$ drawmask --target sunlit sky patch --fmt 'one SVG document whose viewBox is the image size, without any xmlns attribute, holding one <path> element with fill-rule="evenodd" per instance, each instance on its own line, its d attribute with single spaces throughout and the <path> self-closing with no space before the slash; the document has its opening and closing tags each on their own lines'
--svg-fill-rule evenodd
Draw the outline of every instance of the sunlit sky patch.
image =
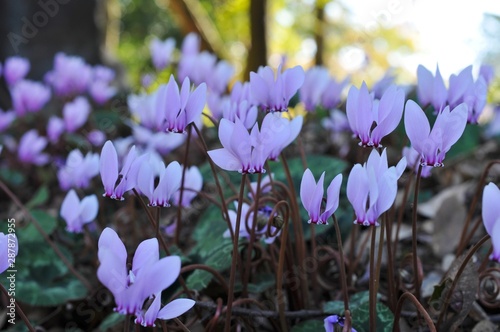
<svg viewBox="0 0 500 332">
<path fill-rule="evenodd" d="M 372 29 L 379 24 L 391 27 L 396 26 L 409 30 L 416 39 L 417 54 L 394 59 L 397 64 L 412 72 L 416 72 L 416 68 L 420 63 L 433 71 L 438 63 L 443 76 L 448 76 L 471 64 L 480 65 L 479 53 L 487 47 L 486 41 L 482 36 L 481 29 L 484 13 L 491 13 L 500 15 L 500 1 L 488 0 L 479 0 L 458 2 L 453 0 L 346 0 L 340 0 L 351 11 L 353 23 L 366 29 Z M 328 16 L 335 17 L 340 12 L 337 5 L 331 5 L 326 8 Z"/>
</svg>

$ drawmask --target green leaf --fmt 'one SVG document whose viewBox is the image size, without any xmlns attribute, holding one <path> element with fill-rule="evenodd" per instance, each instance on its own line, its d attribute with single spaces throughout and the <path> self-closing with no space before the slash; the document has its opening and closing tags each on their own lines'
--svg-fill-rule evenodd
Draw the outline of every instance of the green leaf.
<svg viewBox="0 0 500 332">
<path fill-rule="evenodd" d="M 101 323 L 98 327 L 99 332 L 100 331 L 105 331 L 119 324 L 125 320 L 125 316 L 115 312 L 107 316 Z"/>
<path fill-rule="evenodd" d="M 359 332 L 369 332 L 369 312 L 370 306 L 369 302 L 364 302 L 351 310 L 352 322 L 353 327 Z M 388 307 L 378 301 L 376 304 L 376 332 L 387 332 L 392 331 L 393 327 L 394 316 Z"/>
<path fill-rule="evenodd" d="M 53 232 L 57 225 L 56 218 L 45 212 L 41 210 L 31 210 L 31 214 L 35 220 L 37 220 L 43 230 L 49 235 Z M 44 241 L 42 236 L 39 232 L 31 222 L 27 227 L 21 228 L 17 230 L 16 234 L 18 238 L 22 242 L 29 242 Z"/>
<path fill-rule="evenodd" d="M 291 331 L 294 332 L 314 332 L 323 331 L 324 329 L 324 323 L 323 321 L 315 320 L 308 320 L 300 323 L 292 327 Z"/>
<path fill-rule="evenodd" d="M 344 313 L 344 302 L 342 301 L 328 301 L 330 302 L 326 302 L 323 306 L 323 311 L 328 314 L 332 314 L 343 315 Z"/>
<path fill-rule="evenodd" d="M 86 297 L 86 290 L 79 280 L 69 276 L 63 279 L 59 279 L 50 284 L 42 284 L 35 281 L 19 281 L 16 288 L 16 298 L 20 301 L 35 306 L 57 306 L 66 303 L 67 301 L 80 299 Z"/>
<path fill-rule="evenodd" d="M 14 187 L 20 186 L 24 184 L 26 180 L 26 179 L 25 175 L 21 172 L 20 171 L 7 168 L 0 168 L 0 178 L 6 182 L 8 184 Z"/>
<path fill-rule="evenodd" d="M 37 191 L 34 195 L 32 199 L 27 203 L 26 202 L 26 207 L 28 210 L 38 206 L 46 203 L 49 197 L 49 191 L 46 185 L 42 185 Z"/>
</svg>

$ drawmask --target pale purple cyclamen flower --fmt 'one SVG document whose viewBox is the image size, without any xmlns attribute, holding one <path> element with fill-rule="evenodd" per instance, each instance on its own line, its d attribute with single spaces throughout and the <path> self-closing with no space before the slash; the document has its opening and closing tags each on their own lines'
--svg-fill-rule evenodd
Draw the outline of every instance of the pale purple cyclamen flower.
<svg viewBox="0 0 500 332">
<path fill-rule="evenodd" d="M 256 106 L 251 106 L 248 102 L 244 100 L 239 103 L 234 103 L 229 99 L 225 99 L 222 104 L 222 117 L 234 123 L 236 118 L 238 118 L 244 124 L 245 128 L 249 129 L 253 127 L 257 121 L 258 111 Z"/>
<path fill-rule="evenodd" d="M 367 161 L 364 165 L 358 164 L 354 165 L 349 175 L 347 183 L 347 196 L 354 209 L 356 216 L 354 223 L 366 226 L 379 226 L 378 219 L 380 215 L 389 209 L 392 205 L 396 197 L 397 189 L 397 182 L 406 167 L 406 159 L 404 158 L 395 166 L 388 167 L 386 152 L 385 148 L 380 156 L 375 148 L 373 149 Z"/>
<path fill-rule="evenodd" d="M 178 277 L 180 273 L 181 261 L 178 256 L 170 256 L 159 259 L 159 248 L 157 239 L 154 238 L 146 240 L 140 243 L 133 258 L 130 271 L 127 265 L 127 250 L 115 231 L 110 228 L 105 228 L 98 241 L 98 256 L 100 263 L 97 273 L 99 281 L 110 290 L 115 299 L 116 307 L 114 310 L 122 314 L 129 314 L 140 315 L 144 301 L 151 296 L 159 293 L 171 285 Z"/>
<path fill-rule="evenodd" d="M 434 108 L 435 113 L 440 113 L 446 105 L 447 97 L 447 90 L 442 77 L 439 70 L 438 65 L 436 68 L 436 76 L 434 77 L 432 73 L 427 69 L 420 64 L 417 69 L 417 77 L 418 81 L 417 90 L 418 99 L 420 104 L 425 106 L 426 105 L 431 104 Z"/>
<path fill-rule="evenodd" d="M 211 159 L 220 167 L 225 170 L 233 171 L 237 171 L 241 173 L 265 173 L 264 164 L 274 150 L 282 146 L 289 137 L 289 127 L 283 125 L 280 118 L 271 113 L 264 117 L 260 131 L 256 122 L 249 134 L 243 123 L 237 118 L 234 123 L 226 119 L 221 119 L 219 126 L 219 138 L 223 148 L 207 151 Z"/>
<path fill-rule="evenodd" d="M 331 141 L 339 150 L 339 156 L 346 156 L 350 149 L 350 141 L 352 133 L 349 124 L 347 117 L 345 113 L 338 109 L 334 109 L 330 111 L 330 117 L 322 119 L 322 126 L 326 129 L 330 131 L 330 137 Z"/>
<path fill-rule="evenodd" d="M 328 83 L 322 95 L 321 100 L 321 105 L 324 109 L 331 110 L 337 107 L 341 100 L 341 96 L 344 89 L 350 81 L 350 77 L 345 77 L 342 81 L 338 81 L 334 78 L 330 78 Z"/>
<path fill-rule="evenodd" d="M 360 146 L 370 146 L 379 147 L 382 138 L 389 134 L 396 128 L 400 121 L 403 113 L 405 95 L 403 90 L 393 85 L 387 89 L 380 100 L 373 100 L 364 81 L 359 91 L 355 86 L 350 87 L 346 103 L 346 110 L 347 116 L 351 129 L 355 136 L 361 139 Z M 374 123 L 377 125 L 373 128 Z"/>
<path fill-rule="evenodd" d="M 89 93 L 95 103 L 99 105 L 103 105 L 107 102 L 117 93 L 117 89 L 114 87 L 109 85 L 109 83 L 102 80 L 96 80 L 89 83 Z"/>
<path fill-rule="evenodd" d="M 448 96 L 447 98 L 448 104 L 452 109 L 464 101 L 464 96 L 468 89 L 474 82 L 472 74 L 472 64 L 462 70 L 458 75 L 452 74 L 449 79 L 449 83 Z"/>
<path fill-rule="evenodd" d="M 14 111 L 6 111 L 4 112 L 1 108 L 0 111 L 0 132 L 2 132 L 9 128 L 11 123 L 16 119 L 16 115 Z"/>
<path fill-rule="evenodd" d="M 87 90 L 88 86 L 92 79 L 92 69 L 81 57 L 75 56 L 69 56 L 63 53 L 56 53 L 54 60 L 54 67 L 52 71 L 48 72 L 45 76 L 45 81 L 52 86 L 57 96 L 64 97 L 72 96 L 83 93 Z"/>
<path fill-rule="evenodd" d="M 85 97 L 79 96 L 72 101 L 65 104 L 63 108 L 63 117 L 66 131 L 71 133 L 74 132 L 83 126 L 87 120 L 91 110 L 91 107 L 88 101 Z"/>
<path fill-rule="evenodd" d="M 40 111 L 50 99 L 51 95 L 50 89 L 41 83 L 27 80 L 21 80 L 12 87 L 11 92 L 13 108 L 18 116 L 23 116 L 30 112 L 32 113 Z"/>
<path fill-rule="evenodd" d="M 24 134 L 21 138 L 19 143 L 18 150 L 18 157 L 20 161 L 37 165 L 39 166 L 47 164 L 49 160 L 49 155 L 41 151 L 47 146 L 48 142 L 46 138 L 39 136 L 37 130 L 33 129 Z"/>
<path fill-rule="evenodd" d="M 230 96 L 231 101 L 238 104 L 244 101 L 248 102 L 250 106 L 252 106 L 256 105 L 253 101 L 251 96 L 251 92 L 250 83 L 248 82 L 243 82 L 237 81 L 233 86 L 231 91 Z"/>
<path fill-rule="evenodd" d="M 326 317 L 324 320 L 324 324 L 325 332 L 333 332 L 336 330 L 336 326 L 338 326 L 341 328 L 343 328 L 345 324 L 345 318 L 337 315 L 333 315 Z M 351 327 L 351 332 L 358 332 L 353 328 Z"/>
<path fill-rule="evenodd" d="M 95 129 L 95 130 L 90 131 L 86 136 L 89 142 L 94 146 L 99 147 L 97 146 L 102 146 L 106 140 L 106 136 L 105 133 L 99 130 Z"/>
<path fill-rule="evenodd" d="M 170 206 L 170 201 L 175 192 L 180 188 L 181 182 L 182 170 L 180 165 L 177 161 L 172 162 L 167 166 L 157 167 L 157 165 L 150 164 L 147 160 L 144 160 L 139 167 L 139 170 L 137 176 L 137 186 L 144 195 L 148 197 L 149 201 L 149 206 L 168 207 Z M 159 177 L 159 182 L 155 188 L 155 179 Z"/>
<path fill-rule="evenodd" d="M 17 238 L 14 233 L 9 233 L 5 234 L 0 231 L 0 274 L 6 270 L 10 268 L 14 268 L 15 264 L 15 258 L 18 253 L 18 243 Z"/>
<path fill-rule="evenodd" d="M 177 206 L 188 207 L 190 206 L 191 202 L 198 194 L 201 190 L 203 186 L 203 178 L 199 168 L 195 166 L 192 166 L 187 168 L 185 172 L 184 187 L 183 193 L 182 202 L 180 202 L 180 189 L 176 191 L 173 195 L 172 199 L 172 203 Z M 181 176 L 182 178 L 182 171 Z"/>
<path fill-rule="evenodd" d="M 161 70 L 169 66 L 172 59 L 173 52 L 175 49 L 175 39 L 171 38 L 167 38 L 166 40 L 162 41 L 155 37 L 150 43 L 149 48 L 153 64 L 156 70 Z"/>
<path fill-rule="evenodd" d="M 19 81 L 25 78 L 28 73 L 30 69 L 30 63 L 28 59 L 22 57 L 14 56 L 6 59 L 4 67 L 4 76 L 6 81 L 9 86 L 13 86 Z"/>
<path fill-rule="evenodd" d="M 429 122 L 423 110 L 413 100 L 408 100 L 405 109 L 405 127 L 407 135 L 413 147 L 421 156 L 421 165 L 428 166 L 441 167 L 447 151 L 456 143 L 463 133 L 467 122 L 468 113 L 466 104 L 460 104 L 451 111 L 449 105 L 438 115 L 431 131 Z"/>
<path fill-rule="evenodd" d="M 133 189 L 136 185 L 138 171 L 141 159 L 136 155 L 135 146 L 132 146 L 124 160 L 122 169 L 118 173 L 118 154 L 112 142 L 108 140 L 103 146 L 100 157 L 100 171 L 102 182 L 104 186 L 105 192 L 103 196 L 118 200 L 123 200 L 124 193 Z"/>
<path fill-rule="evenodd" d="M 76 149 L 69 153 L 65 163 L 59 170 L 57 174 L 61 190 L 67 190 L 71 188 L 76 188 L 87 189 L 92 178 L 99 174 L 99 157 L 97 153 L 88 152 L 84 157 L 80 150 Z"/>
<path fill-rule="evenodd" d="M 66 229 L 68 232 L 77 233 L 81 233 L 84 225 L 92 221 L 96 218 L 98 211 L 98 201 L 96 195 L 87 196 L 80 201 L 79 197 L 72 188 L 65 197 L 62 203 L 60 212 L 61 216 L 67 224 Z"/>
<path fill-rule="evenodd" d="M 309 217 L 308 223 L 319 224 L 328 224 L 328 220 L 335 212 L 339 205 L 339 196 L 342 179 L 342 174 L 339 174 L 332 180 L 327 189 L 327 196 L 326 203 L 323 210 L 321 207 L 323 199 L 324 187 L 323 189 L 325 172 L 322 173 L 318 182 L 316 182 L 310 169 L 306 169 L 302 178 L 300 190 L 300 195 L 303 206 L 307 210 Z"/>
<path fill-rule="evenodd" d="M 407 162 L 407 167 L 413 171 L 416 175 L 418 173 L 418 169 L 420 165 L 421 160 L 421 156 L 420 155 L 414 148 L 410 146 L 411 147 L 404 147 L 402 151 L 402 155 L 406 158 Z M 422 166 L 421 176 L 422 178 L 426 178 L 431 176 L 431 172 L 433 168 L 432 166 Z"/>
<path fill-rule="evenodd" d="M 321 99 L 329 83 L 330 77 L 327 68 L 318 66 L 316 66 L 311 68 L 305 72 L 304 81 L 302 85 L 299 90 L 300 99 L 304 104 L 305 110 L 309 112 L 313 112 L 321 103 Z"/>
<path fill-rule="evenodd" d="M 491 65 L 483 64 L 480 66 L 479 75 L 479 76 L 483 77 L 483 78 L 488 86 L 490 85 L 495 76 L 494 69 Z"/>
<path fill-rule="evenodd" d="M 258 209 L 257 220 L 257 225 L 255 225 L 255 233 L 256 239 L 261 239 L 268 244 L 275 242 L 276 237 L 282 232 L 272 225 L 268 226 L 268 221 L 271 215 L 272 209 L 266 206 Z M 252 227 L 254 218 L 254 210 L 250 209 L 250 205 L 243 203 L 241 209 L 241 223 L 239 233 L 239 238 L 251 239 L 251 229 L 248 229 L 246 226 Z M 237 212 L 233 210 L 228 211 L 231 226 L 234 234 L 236 228 L 237 216 Z M 231 237 L 231 232 L 228 228 L 223 234 L 224 239 Z M 238 210 L 238 204 L 235 200 L 234 205 L 236 210 Z M 259 220 L 266 223 L 263 226 L 259 225 Z M 268 233 L 275 236 L 267 236 Z"/>
<path fill-rule="evenodd" d="M 374 84 L 371 90 L 373 92 L 374 96 L 376 99 L 380 99 L 389 87 L 390 87 L 394 84 L 395 78 L 394 70 L 391 68 L 389 68 L 381 79 Z"/>
<path fill-rule="evenodd" d="M 272 115 L 276 118 L 274 121 L 275 127 L 282 126 L 286 128 L 281 135 L 286 135 L 287 132 L 289 134 L 284 141 L 283 141 L 272 150 L 269 156 L 269 160 L 277 161 L 281 152 L 297 138 L 302 128 L 303 120 L 303 116 L 297 116 L 292 120 L 290 120 L 281 116 L 281 113 L 277 113 Z"/>
<path fill-rule="evenodd" d="M 201 41 L 200 37 L 195 33 L 189 33 L 184 39 L 181 48 L 181 54 L 178 66 L 178 76 L 179 80 L 183 80 L 189 76 L 193 72 L 193 68 L 197 68 L 196 63 L 198 54 L 200 53 Z"/>
<path fill-rule="evenodd" d="M 92 72 L 93 80 L 107 82 L 105 83 L 109 83 L 114 80 L 116 75 L 114 70 L 108 67 L 100 65 L 97 65 L 92 68 Z"/>
<path fill-rule="evenodd" d="M 145 327 L 153 327 L 157 326 L 153 323 L 157 320 L 155 319 L 167 320 L 175 318 L 183 314 L 189 310 L 194 306 L 196 302 L 194 300 L 182 298 L 180 299 L 176 299 L 170 302 L 161 309 L 161 292 L 154 295 L 154 300 L 146 311 L 143 310 L 137 313 L 137 317 L 134 322 Z"/>
<path fill-rule="evenodd" d="M 180 135 L 170 132 L 154 132 L 147 128 L 137 125 L 132 125 L 132 134 L 136 144 L 140 146 L 145 152 L 151 152 L 153 151 L 162 155 L 166 155 L 175 149 L 183 144 L 186 140 L 186 135 Z"/>
<path fill-rule="evenodd" d="M 302 85 L 305 77 L 304 70 L 299 66 L 285 70 L 282 74 L 280 65 L 275 75 L 270 66 L 260 67 L 257 73 L 253 72 L 250 73 L 250 84 L 251 96 L 254 103 L 258 105 L 267 112 L 283 112 L 288 111 L 288 104 L 290 100 L 297 92 Z"/>
<path fill-rule="evenodd" d="M 227 89 L 230 80 L 234 73 L 234 67 L 227 62 L 222 60 L 209 69 L 204 80 L 206 83 L 210 92 L 216 94 L 220 95 L 224 93 Z"/>
<path fill-rule="evenodd" d="M 164 126 L 165 110 L 160 107 L 156 107 L 157 99 L 159 95 L 159 89 L 151 94 L 146 94 L 144 93 L 137 95 L 132 94 L 128 96 L 127 101 L 128 106 L 133 116 L 139 124 L 143 126 L 152 130 L 159 131 L 164 131 Z"/>
<path fill-rule="evenodd" d="M 482 210 L 482 217 L 484 226 L 488 234 L 490 235 L 493 248 L 492 253 L 489 258 L 496 261 L 500 263 L 500 208 L 499 204 L 500 200 L 500 190 L 494 183 L 490 182 L 484 189 L 483 193 Z"/>
<path fill-rule="evenodd" d="M 52 144 L 54 144 L 58 142 L 60 137 L 65 131 L 65 125 L 63 119 L 60 118 L 56 116 L 51 116 L 47 124 L 47 136 L 49 140 Z"/>
<path fill-rule="evenodd" d="M 157 98 L 156 107 L 163 111 L 166 120 L 165 125 L 167 131 L 178 133 L 184 133 L 187 126 L 199 118 L 200 118 L 206 101 L 206 84 L 202 82 L 192 93 L 189 78 L 185 79 L 180 90 L 172 74 L 167 85 L 163 85 L 159 88 Z"/>
</svg>

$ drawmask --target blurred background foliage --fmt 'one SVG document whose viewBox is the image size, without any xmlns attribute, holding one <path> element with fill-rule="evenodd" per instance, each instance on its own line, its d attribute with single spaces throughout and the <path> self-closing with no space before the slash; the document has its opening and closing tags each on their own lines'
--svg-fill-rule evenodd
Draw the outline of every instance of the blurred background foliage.
<svg viewBox="0 0 500 332">
<path fill-rule="evenodd" d="M 263 52 L 268 63 L 276 67 L 285 58 L 288 66 L 299 64 L 307 68 L 317 64 L 327 65 L 334 76 L 340 79 L 350 74 L 354 84 L 359 84 L 363 80 L 368 80 L 369 84 L 381 78 L 388 68 L 397 64 L 390 59 L 399 58 L 416 50 L 411 33 L 403 29 L 385 26 L 382 22 L 372 22 L 371 27 L 353 24 L 352 13 L 342 2 L 321 0 L 282 0 L 270 1 L 260 0 L 253 2 L 264 7 L 266 36 L 257 36 L 263 38 L 267 49 L 258 49 L 255 53 Z M 237 78 L 244 78 L 247 71 L 257 69 L 248 66 L 252 35 L 252 25 L 250 12 L 251 0 L 214 0 L 157 0 L 153 1 L 127 0 L 119 0 L 120 22 L 119 42 L 115 44 L 116 49 L 112 50 L 128 70 L 130 82 L 135 86 L 139 83 L 141 74 L 153 70 L 149 57 L 148 45 L 154 35 L 159 38 L 175 37 L 178 48 L 186 32 L 195 31 L 201 34 L 204 42 L 204 48 L 211 50 L 220 58 L 229 61 L 236 69 Z M 415 75 L 404 71 L 396 71 L 397 77 L 404 79 Z"/>
</svg>

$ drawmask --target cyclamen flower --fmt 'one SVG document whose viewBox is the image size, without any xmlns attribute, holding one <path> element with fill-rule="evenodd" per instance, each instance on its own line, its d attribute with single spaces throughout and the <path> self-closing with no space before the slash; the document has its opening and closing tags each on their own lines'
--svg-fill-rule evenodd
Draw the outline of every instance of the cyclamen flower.
<svg viewBox="0 0 500 332">
<path fill-rule="evenodd" d="M 306 111 L 310 112 L 314 111 L 317 106 L 321 104 L 321 98 L 325 91 L 329 82 L 329 75 L 328 70 L 324 67 L 315 66 L 311 68 L 307 71 L 305 73 L 303 85 L 300 87 L 299 92 L 300 99 L 304 104 Z"/>
<path fill-rule="evenodd" d="M 60 137 L 64 132 L 65 131 L 65 127 L 64 120 L 60 118 L 55 116 L 51 116 L 47 124 L 47 136 L 50 142 L 54 144 L 57 143 Z"/>
<path fill-rule="evenodd" d="M 337 325 L 341 328 L 343 328 L 345 324 L 345 318 L 337 315 L 333 315 L 326 317 L 324 320 L 324 324 L 325 332 L 334 332 Z M 351 332 L 357 332 L 355 329 L 351 327 Z"/>
<path fill-rule="evenodd" d="M 65 165 L 61 167 L 57 174 L 60 186 L 62 190 L 67 190 L 72 187 L 75 188 L 80 188 L 84 189 L 88 187 L 91 179 L 99 173 L 99 156 L 95 153 L 88 152 L 84 157 L 80 150 L 74 149 L 68 155 Z"/>
<path fill-rule="evenodd" d="M 102 80 L 95 80 L 90 83 L 89 88 L 89 93 L 95 103 L 99 105 L 103 105 L 107 102 L 116 94 L 117 90 L 116 88 L 109 85 L 109 83 Z"/>
<path fill-rule="evenodd" d="M 250 129 L 255 125 L 258 115 L 258 111 L 256 106 L 251 106 L 245 99 L 239 103 L 234 103 L 229 99 L 225 99 L 222 104 L 222 117 L 232 122 L 237 118 L 244 124 L 245 128 Z"/>
<path fill-rule="evenodd" d="M 182 198 L 182 203 L 180 200 L 180 189 L 173 194 L 172 203 L 178 206 L 188 207 L 193 199 L 198 195 L 198 192 L 202 190 L 203 184 L 203 178 L 201 173 L 198 167 L 193 166 L 186 169 L 185 174 L 183 195 Z"/>
<path fill-rule="evenodd" d="M 234 67 L 227 62 L 223 60 L 216 63 L 217 64 L 210 69 L 206 76 L 205 80 L 210 91 L 212 93 L 220 95 L 224 93 L 226 90 L 229 82 L 234 73 Z"/>
<path fill-rule="evenodd" d="M 85 97 L 79 96 L 73 101 L 65 104 L 63 108 L 63 116 L 65 127 L 67 132 L 74 132 L 84 125 L 88 118 L 90 111 L 90 105 L 88 101 Z"/>
<path fill-rule="evenodd" d="M 46 138 L 39 136 L 37 130 L 33 129 L 24 134 L 21 138 L 19 143 L 18 150 L 18 157 L 20 161 L 37 165 L 39 166 L 47 164 L 49 160 L 49 155 L 41 151 L 47 146 L 48 142 Z"/>
<path fill-rule="evenodd" d="M 21 80 L 12 87 L 11 92 L 13 108 L 18 116 L 23 116 L 29 113 L 39 112 L 50 99 L 51 95 L 50 89 L 41 83 L 27 80 Z"/>
<path fill-rule="evenodd" d="M 484 189 L 483 193 L 482 210 L 482 217 L 484 226 L 488 234 L 490 235 L 493 248 L 493 251 L 489 258 L 498 262 L 500 262 L 500 208 L 499 204 L 500 200 L 500 190 L 495 184 L 490 182 Z"/>
<path fill-rule="evenodd" d="M 112 198 L 112 199 L 123 200 L 124 193 L 134 188 L 136 184 L 138 169 L 140 164 L 134 145 L 129 151 L 124 161 L 121 171 L 118 174 L 118 157 L 116 149 L 111 141 L 107 141 L 103 146 L 100 157 L 100 172 L 105 191 L 103 195 Z"/>
<path fill-rule="evenodd" d="M 159 40 L 158 38 L 154 38 L 151 42 L 149 46 L 151 56 L 153 64 L 156 70 L 161 70 L 165 68 L 170 64 L 172 57 L 173 52 L 175 49 L 175 40 L 172 38 L 168 38 L 164 41 Z"/>
<path fill-rule="evenodd" d="M 436 76 L 434 77 L 432 73 L 427 69 L 420 64 L 417 69 L 417 80 L 418 78 L 417 92 L 419 103 L 422 105 L 426 105 L 430 104 L 434 107 L 435 113 L 440 113 L 446 105 L 447 97 L 447 91 L 442 77 L 439 70 L 438 65 L 436 68 Z"/>
<path fill-rule="evenodd" d="M 396 197 L 397 189 L 397 182 L 406 167 L 406 160 L 404 157 L 396 166 L 388 167 L 386 152 L 385 148 L 380 156 L 376 149 L 373 149 L 365 165 L 357 164 L 351 169 L 347 184 L 347 196 L 354 209 L 356 216 L 354 223 L 366 226 L 379 226 L 378 219 L 380 215 L 389 209 L 392 205 Z"/>
<path fill-rule="evenodd" d="M 310 169 L 306 169 L 302 178 L 300 190 L 300 195 L 303 206 L 308 211 L 309 217 L 308 223 L 319 224 L 328 224 L 328 219 L 331 217 L 338 207 L 339 203 L 339 196 L 342 179 L 342 174 L 338 174 L 331 182 L 327 189 L 327 200 L 323 212 L 322 211 L 321 207 L 323 199 L 324 188 L 323 187 L 325 172 L 323 172 L 318 182 L 316 182 Z"/>
<path fill-rule="evenodd" d="M 251 72 L 250 75 L 250 88 L 253 101 L 263 109 L 268 112 L 284 112 L 288 111 L 288 104 L 291 98 L 296 94 L 298 90 L 303 84 L 305 75 L 302 67 L 298 66 L 285 70 L 282 74 L 280 65 L 275 75 L 270 66 L 260 67 L 257 73 Z"/>
<path fill-rule="evenodd" d="M 133 258 L 130 271 L 127 265 L 127 250 L 115 231 L 110 228 L 106 228 L 102 233 L 98 242 L 98 256 L 100 263 L 97 273 L 98 278 L 102 284 L 108 288 L 114 296 L 116 305 L 115 311 L 121 314 L 129 314 L 140 315 L 144 301 L 149 297 L 159 293 L 171 285 L 178 277 L 180 273 L 181 261 L 178 256 L 170 256 L 159 259 L 159 248 L 157 238 L 148 239 L 140 243 Z"/>
<path fill-rule="evenodd" d="M 342 81 L 338 81 L 334 78 L 330 78 L 328 83 L 322 95 L 321 100 L 321 105 L 324 109 L 331 110 L 338 106 L 341 100 L 341 96 L 342 92 L 349 82 L 351 78 L 347 77 Z"/>
<path fill-rule="evenodd" d="M 167 320 L 175 318 L 183 314 L 193 307 L 196 302 L 190 299 L 176 299 L 170 302 L 166 305 L 160 310 L 161 302 L 161 294 L 155 294 L 155 298 L 147 310 L 137 313 L 137 317 L 134 322 L 141 325 L 145 327 L 153 327 L 157 326 L 154 323 L 156 319 Z"/>
<path fill-rule="evenodd" d="M 217 165 L 223 169 L 231 171 L 237 171 L 241 173 L 265 173 L 264 164 L 274 150 L 283 146 L 284 142 L 289 138 L 289 127 L 285 126 L 281 123 L 281 118 L 270 113 L 265 116 L 262 123 L 260 131 L 256 123 L 249 134 L 247 130 L 241 121 L 237 117 L 234 123 L 226 119 L 221 119 L 219 126 L 219 138 L 222 144 L 223 148 L 208 151 L 209 156 Z"/>
<path fill-rule="evenodd" d="M 257 239 L 262 239 L 265 243 L 269 244 L 274 242 L 276 238 L 280 233 L 276 227 L 272 226 L 268 226 L 268 221 L 271 215 L 272 209 L 266 206 L 258 209 L 257 220 L 257 225 L 255 225 L 255 235 Z M 239 237 L 242 238 L 250 239 L 251 235 L 251 229 L 248 229 L 246 226 L 252 227 L 254 218 L 254 210 L 249 211 L 251 206 L 243 202 L 241 209 L 241 225 L 239 231 Z M 228 212 L 231 225 L 233 232 L 236 230 L 237 212 L 233 210 L 229 210 Z M 224 239 L 231 237 L 231 232 L 228 228 L 223 234 Z M 234 202 L 235 209 L 238 210 L 238 203 Z M 267 237 L 268 233 L 275 236 Z"/>
<path fill-rule="evenodd" d="M 72 188 L 67 194 L 62 203 L 60 213 L 67 225 L 66 230 L 73 233 L 81 233 L 84 225 L 92 221 L 96 218 L 98 211 L 98 201 L 96 195 L 87 196 L 80 201 L 75 191 Z"/>
<path fill-rule="evenodd" d="M 54 67 L 52 71 L 48 72 L 45 76 L 45 81 L 54 88 L 56 95 L 63 97 L 71 96 L 84 93 L 87 90 L 88 86 L 92 79 L 92 69 L 81 57 L 75 56 L 69 56 L 63 53 L 57 53 L 54 59 Z"/>
<path fill-rule="evenodd" d="M 279 119 L 275 119 L 276 126 L 281 125 L 287 128 L 285 132 L 288 132 L 288 136 L 286 138 L 282 143 L 272 150 L 270 154 L 269 159 L 274 161 L 278 160 L 278 158 L 281 152 L 297 138 L 302 128 L 303 120 L 303 116 L 298 116 L 291 120 L 281 117 L 280 113 L 279 112 L 273 115 Z M 283 135 L 287 135 L 284 132 Z"/>
<path fill-rule="evenodd" d="M 1 108 L 0 111 L 0 132 L 2 132 L 9 128 L 10 124 L 16 119 L 16 115 L 14 111 L 8 111 L 4 112 Z"/>
<path fill-rule="evenodd" d="M 6 59 L 4 69 L 4 76 L 6 81 L 9 86 L 13 86 L 19 81 L 25 78 L 28 73 L 30 69 L 30 63 L 28 59 L 22 57 L 14 56 Z"/>
<path fill-rule="evenodd" d="M 150 130 L 150 129 L 143 127 L 139 125 L 133 124 L 132 127 L 132 131 L 133 137 L 136 143 L 143 148 L 144 151 L 149 152 L 153 151 L 162 155 L 166 155 L 173 150 L 178 147 L 182 145 L 186 140 L 186 136 L 164 131 L 156 132 Z"/>
<path fill-rule="evenodd" d="M 421 155 L 421 165 L 426 166 L 442 167 L 446 152 L 458 141 L 464 131 L 467 121 L 468 112 L 466 104 L 460 104 L 451 111 L 449 105 L 438 115 L 431 131 L 429 122 L 423 110 L 413 100 L 408 100 L 405 109 L 405 129 L 412 146 Z"/>
<path fill-rule="evenodd" d="M 404 147 L 402 151 L 402 155 L 406 158 L 407 162 L 407 167 L 412 170 L 415 174 L 417 174 L 419 166 L 420 166 L 421 158 L 420 154 L 412 147 Z M 434 167 L 428 166 L 422 166 L 421 177 L 424 178 L 430 177 L 432 168 Z"/>
<path fill-rule="evenodd" d="M 359 91 L 356 87 L 352 86 L 349 91 L 346 103 L 346 112 L 350 127 L 354 134 L 361 140 L 360 145 L 379 147 L 382 138 L 389 134 L 396 128 L 400 121 L 402 116 L 405 96 L 403 90 L 393 86 L 387 89 L 380 100 L 373 100 L 364 81 Z M 377 125 L 373 128 L 374 123 Z"/>
<path fill-rule="evenodd" d="M 140 191 L 149 198 L 149 206 L 169 207 L 170 206 L 169 202 L 173 194 L 180 188 L 182 172 L 180 164 L 176 161 L 172 162 L 166 167 L 164 165 L 157 165 L 151 164 L 146 160 L 144 160 L 139 167 L 139 170 L 137 176 L 137 186 Z M 159 177 L 159 182 L 155 188 L 155 179 Z"/>
<path fill-rule="evenodd" d="M 0 231 L 0 274 L 2 273 L 10 267 L 10 268 L 14 267 L 15 259 L 18 253 L 18 242 L 16 237 L 14 233 L 9 233 L 5 234 Z"/>
<path fill-rule="evenodd" d="M 178 86 L 172 74 L 167 85 L 163 85 L 159 88 L 156 107 L 163 111 L 166 121 L 165 126 L 167 131 L 174 132 L 185 132 L 186 127 L 200 117 L 204 107 L 206 99 L 206 84 L 204 83 L 200 84 L 193 92 L 190 91 L 191 87 L 189 78 L 184 79 L 180 92 Z"/>
</svg>

